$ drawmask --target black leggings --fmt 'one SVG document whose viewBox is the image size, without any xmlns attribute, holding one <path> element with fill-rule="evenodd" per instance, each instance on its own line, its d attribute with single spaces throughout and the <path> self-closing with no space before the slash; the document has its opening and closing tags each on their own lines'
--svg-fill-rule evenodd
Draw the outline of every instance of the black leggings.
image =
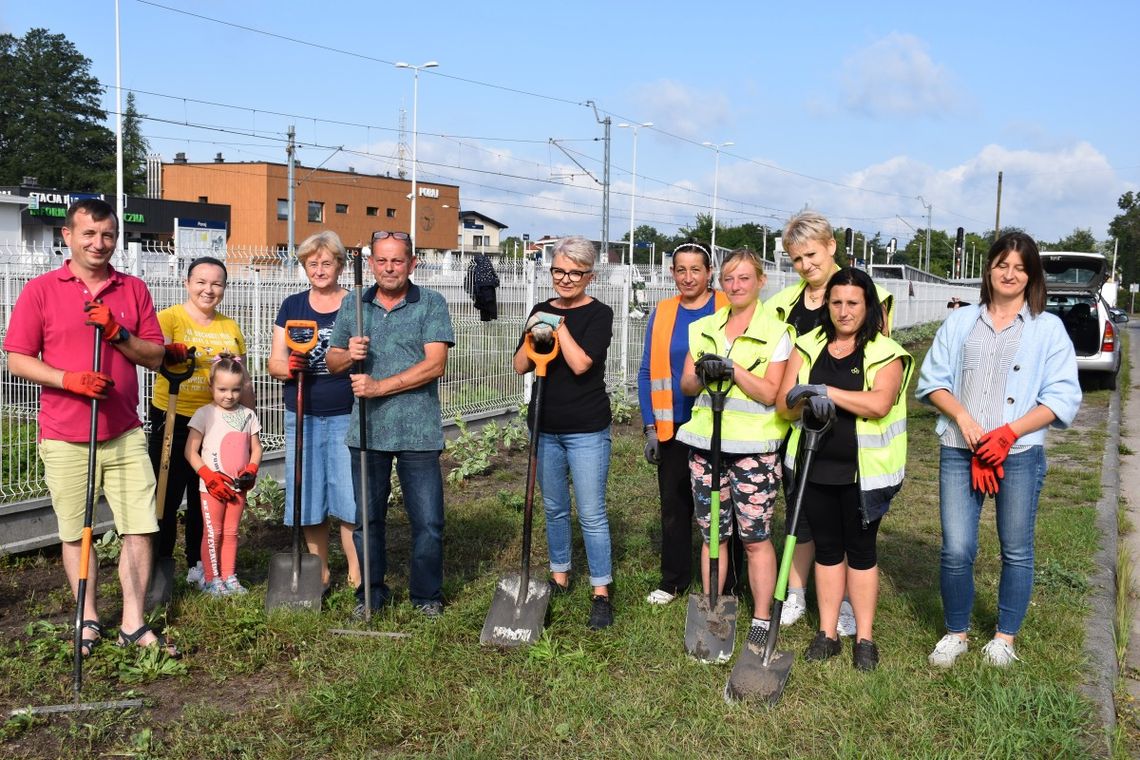
<svg viewBox="0 0 1140 760">
<path fill-rule="evenodd" d="M 808 482 L 805 488 L 801 519 L 807 518 L 815 541 L 815 562 L 824 566 L 838 565 L 846 559 L 849 569 L 866 570 L 875 567 L 877 563 L 876 541 L 880 520 L 875 520 L 864 528 L 862 522 L 861 505 L 858 484 L 825 485 Z"/>
<path fill-rule="evenodd" d="M 188 436 L 189 417 L 176 414 L 174 423 L 164 514 L 160 521 L 158 544 L 154 553 L 157 558 L 173 558 L 177 535 L 177 518 L 178 508 L 185 496 L 187 506 L 185 525 L 187 563 L 192 568 L 201 558 L 201 543 L 203 532 L 203 525 L 199 493 L 199 479 L 188 463 L 184 453 Z M 152 405 L 149 408 L 150 433 L 148 451 L 157 480 L 160 464 L 165 422 L 165 412 Z"/>
</svg>

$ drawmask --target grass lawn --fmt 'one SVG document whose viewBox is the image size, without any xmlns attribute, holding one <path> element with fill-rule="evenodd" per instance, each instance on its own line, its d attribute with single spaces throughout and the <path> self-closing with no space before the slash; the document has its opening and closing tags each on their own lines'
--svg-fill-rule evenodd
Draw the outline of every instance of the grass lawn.
<svg viewBox="0 0 1140 760">
<path fill-rule="evenodd" d="M 842 656 L 822 664 L 805 663 L 800 655 L 814 633 L 815 613 L 780 633 L 781 647 L 797 653 L 790 680 L 777 708 L 725 704 L 721 696 L 729 668 L 694 663 L 683 654 L 684 603 L 654 608 L 643 601 L 657 581 L 658 508 L 655 473 L 642 459 L 640 425 L 616 427 L 608 497 L 614 547 L 616 625 L 603 632 L 588 632 L 589 585 L 579 574 L 571 595 L 554 599 L 544 638 L 529 649 L 503 653 L 479 648 L 478 638 L 498 575 L 518 565 L 523 452 L 516 451 L 488 474 L 448 488 L 446 614 L 434 623 L 420 619 L 405 601 L 376 615 L 372 628 L 411 634 L 401 639 L 341 637 L 327 631 L 344 624 L 353 601 L 349 589 L 335 591 L 323 615 L 264 614 L 258 585 L 249 597 L 218 599 L 183 594 L 169 615 L 172 631 L 190 654 L 177 665 L 102 646 L 89 664 L 84 699 L 119 698 L 132 689 L 153 700 L 141 714 L 89 713 L 80 718 L 7 722 L 7 757 L 93 754 L 169 758 L 292 758 L 408 756 L 479 757 L 790 757 L 959 758 L 1084 757 L 1104 747 L 1090 704 L 1079 694 L 1087 580 L 1097 539 L 1094 526 L 1109 393 L 1088 392 L 1077 427 L 1049 435 L 1049 472 L 1038 518 L 1036 586 L 1017 652 L 1023 661 L 1004 671 L 984 666 L 979 653 L 995 623 L 999 559 L 991 502 L 983 514 L 972 649 L 949 672 L 929 668 L 925 657 L 943 632 L 938 580 L 937 446 L 932 409 L 912 403 L 907 481 L 883 523 L 879 539 L 882 589 L 875 630 L 883 661 L 873 674 L 858 673 L 851 666 L 849 639 Z M 58 592 L 20 603 L 48 621 L 0 644 L 0 702 L 7 706 L 68 701 L 69 647 L 59 639 L 70 607 L 61 583 Z M 406 600 L 406 521 L 399 509 L 390 513 L 391 585 Z M 275 548 L 249 547 L 238 558 L 243 567 L 261 567 Z M 546 548 L 539 508 L 533 562 L 541 577 Z M 118 584 L 107 567 L 101 578 L 110 599 Z M 584 572 L 585 556 L 575 532 L 575 568 Z M 737 652 L 747 627 L 748 605 L 742 603 Z M 2 566 L 6 582 L 22 565 L 10 559 Z"/>
</svg>

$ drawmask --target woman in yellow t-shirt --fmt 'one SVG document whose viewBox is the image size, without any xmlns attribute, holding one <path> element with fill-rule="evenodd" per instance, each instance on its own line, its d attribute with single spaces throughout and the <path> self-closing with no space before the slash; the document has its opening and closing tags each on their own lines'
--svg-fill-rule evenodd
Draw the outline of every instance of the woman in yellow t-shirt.
<svg viewBox="0 0 1140 760">
<path fill-rule="evenodd" d="M 210 365 L 221 354 L 231 354 L 245 362 L 246 344 L 240 328 L 234 320 L 217 312 L 227 285 L 227 270 L 221 261 L 212 257 L 202 257 L 191 262 L 187 270 L 185 302 L 160 311 L 158 317 L 167 347 L 167 358 L 173 363 L 184 360 L 187 348 L 196 348 L 195 372 L 179 388 L 163 514 L 156 551 L 156 560 L 173 557 L 177 534 L 177 508 L 185 496 L 188 506 L 185 524 L 186 556 L 188 567 L 187 582 L 200 589 L 203 576 L 201 559 L 202 517 L 198 504 L 199 482 L 196 474 L 182 455 L 188 434 L 188 423 L 196 410 L 212 401 L 208 380 Z M 157 476 L 160 464 L 170 392 L 169 381 L 161 375 L 156 376 L 149 413 L 150 425 L 149 454 Z M 249 408 L 255 408 L 252 383 L 247 380 L 240 403 Z"/>
</svg>

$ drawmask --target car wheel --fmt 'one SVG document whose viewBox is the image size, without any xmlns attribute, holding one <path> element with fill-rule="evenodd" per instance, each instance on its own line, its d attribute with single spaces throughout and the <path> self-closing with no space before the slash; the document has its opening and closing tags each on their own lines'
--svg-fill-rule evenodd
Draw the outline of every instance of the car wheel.
<svg viewBox="0 0 1140 760">
<path fill-rule="evenodd" d="M 1117 389 L 1117 374 L 1114 372 L 1108 372 L 1103 375 L 1101 386 L 1104 389 L 1114 391 Z"/>
</svg>

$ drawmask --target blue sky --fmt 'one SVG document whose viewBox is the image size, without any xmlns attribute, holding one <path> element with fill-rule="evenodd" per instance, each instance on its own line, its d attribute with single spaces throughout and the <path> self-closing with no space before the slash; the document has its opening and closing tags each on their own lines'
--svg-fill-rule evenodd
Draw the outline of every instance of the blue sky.
<svg viewBox="0 0 1140 760">
<path fill-rule="evenodd" d="M 464 206 L 509 224 L 511 233 L 601 235 L 601 190 L 591 177 L 548 141 L 558 139 L 589 172 L 601 179 L 602 133 L 587 99 L 618 123 L 653 121 L 637 138 L 636 219 L 670 234 L 710 208 L 718 175 L 718 220 L 778 225 L 806 205 L 826 213 L 836 225 L 906 239 L 927 221 L 921 197 L 932 206 L 934 229 L 988 231 L 994 223 L 998 171 L 1004 172 L 1001 220 L 1051 242 L 1081 226 L 1104 240 L 1120 194 L 1140 187 L 1133 35 L 1140 26 L 1140 2 L 895 3 L 617 2 L 453 4 L 449 3 L 121 0 L 123 88 L 136 91 L 144 125 L 153 150 L 169 161 L 179 150 L 202 162 L 221 152 L 230 161 L 284 160 L 284 132 L 295 122 L 304 165 L 396 174 L 401 106 L 411 143 L 412 75 L 391 63 L 439 61 L 440 67 L 419 77 L 419 180 L 458 183 Z M 114 84 L 114 22 L 112 1 L 43 3 L 1 1 L 0 31 L 20 35 L 36 25 L 67 36 L 92 62 L 103 83 Z M 628 231 L 633 143 L 631 130 L 612 129 L 611 239 Z M 707 142 L 735 142 L 721 151 L 719 174 Z"/>
</svg>

